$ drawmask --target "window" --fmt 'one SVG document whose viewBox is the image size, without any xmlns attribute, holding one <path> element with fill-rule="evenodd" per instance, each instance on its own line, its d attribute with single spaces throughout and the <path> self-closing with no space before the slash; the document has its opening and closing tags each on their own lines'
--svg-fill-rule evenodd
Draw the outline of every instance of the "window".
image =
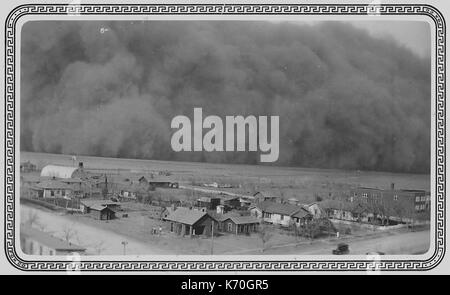
<svg viewBox="0 0 450 295">
<path fill-rule="evenodd" d="M 55 195 L 55 192 L 52 190 L 50 190 L 50 195 L 53 196 Z"/>
<path fill-rule="evenodd" d="M 415 210 L 418 211 L 420 210 L 420 206 L 419 205 L 415 205 Z"/>
<path fill-rule="evenodd" d="M 425 200 L 425 196 L 422 196 L 421 199 L 422 202 L 426 201 Z"/>
<path fill-rule="evenodd" d="M 49 255 L 53 255 L 53 250 L 50 250 L 49 253 Z"/>
<path fill-rule="evenodd" d="M 398 195 L 394 195 L 394 201 L 398 201 Z"/>
<path fill-rule="evenodd" d="M 62 190 L 62 196 L 65 196 L 66 195 L 66 191 L 64 190 Z"/>
<path fill-rule="evenodd" d="M 284 215 L 281 215 L 280 220 L 284 220 Z"/>
<path fill-rule="evenodd" d="M 228 226 L 228 231 L 231 232 L 232 230 L 232 223 L 228 223 L 227 228 Z"/>
<path fill-rule="evenodd" d="M 420 200 L 420 196 L 416 196 L 415 200 L 417 201 L 415 202 L 419 202 Z"/>
</svg>

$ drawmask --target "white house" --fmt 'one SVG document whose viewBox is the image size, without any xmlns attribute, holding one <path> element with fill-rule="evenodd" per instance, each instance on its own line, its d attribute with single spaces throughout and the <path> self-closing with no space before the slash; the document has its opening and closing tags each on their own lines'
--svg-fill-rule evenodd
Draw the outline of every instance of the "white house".
<svg viewBox="0 0 450 295">
<path fill-rule="evenodd" d="M 304 223 L 305 219 L 309 218 L 311 215 L 307 210 L 302 207 L 289 204 L 282 204 L 268 201 L 264 201 L 250 208 L 251 215 L 257 218 L 261 219 L 265 222 L 286 227 L 293 223 L 300 225 Z"/>
<path fill-rule="evenodd" d="M 47 180 L 40 182 L 34 186 L 34 191 L 35 189 L 38 193 L 38 197 L 41 198 L 70 198 L 71 195 L 73 190 L 71 186 L 60 181 L 51 179 L 52 180 Z"/>
</svg>

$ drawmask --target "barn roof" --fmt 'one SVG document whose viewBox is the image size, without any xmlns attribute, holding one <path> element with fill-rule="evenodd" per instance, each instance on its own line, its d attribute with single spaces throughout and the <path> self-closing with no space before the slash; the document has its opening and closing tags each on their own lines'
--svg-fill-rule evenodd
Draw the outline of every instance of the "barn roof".
<svg viewBox="0 0 450 295">
<path fill-rule="evenodd" d="M 46 165 L 41 171 L 41 176 L 53 177 L 60 178 L 72 178 L 73 173 L 78 170 L 78 167 L 61 166 L 53 165 Z"/>
<path fill-rule="evenodd" d="M 178 208 L 167 216 L 166 220 L 173 221 L 185 224 L 192 225 L 199 221 L 202 218 L 206 215 L 210 216 L 205 212 L 197 210 L 192 210 L 187 208 L 183 208 L 182 207 Z"/>
<path fill-rule="evenodd" d="M 21 225 L 20 230 L 21 235 L 24 235 L 31 238 L 36 241 L 51 248 L 56 250 L 77 251 L 85 251 L 86 249 L 80 246 L 73 244 L 67 242 L 60 239 L 54 237 L 46 233 L 39 230 L 33 228 L 29 226 Z"/>
</svg>

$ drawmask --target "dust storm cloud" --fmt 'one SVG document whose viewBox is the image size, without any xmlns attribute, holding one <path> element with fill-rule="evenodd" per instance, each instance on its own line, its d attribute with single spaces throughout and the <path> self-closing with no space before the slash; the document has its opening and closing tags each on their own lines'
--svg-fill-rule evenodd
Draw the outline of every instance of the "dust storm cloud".
<svg viewBox="0 0 450 295">
<path fill-rule="evenodd" d="M 177 115 L 192 116 L 193 107 L 202 107 L 205 115 L 280 115 L 280 155 L 276 165 L 430 173 L 430 59 L 417 55 L 394 40 L 371 37 L 367 32 L 344 23 L 299 24 L 260 22 L 56 22 L 27 22 L 22 29 L 21 59 L 21 150 L 44 152 L 118 157 L 258 164 L 259 157 L 257 153 L 195 152 L 174 153 L 170 147 L 170 120 Z"/>
</svg>

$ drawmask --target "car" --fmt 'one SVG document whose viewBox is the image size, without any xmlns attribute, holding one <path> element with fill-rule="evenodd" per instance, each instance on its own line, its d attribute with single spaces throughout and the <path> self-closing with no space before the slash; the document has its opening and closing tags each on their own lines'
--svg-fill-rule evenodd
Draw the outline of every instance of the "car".
<svg viewBox="0 0 450 295">
<path fill-rule="evenodd" d="M 345 243 L 339 243 L 337 246 L 337 248 L 332 250 L 332 254 L 335 255 L 344 255 L 349 253 L 349 245 Z"/>
</svg>

